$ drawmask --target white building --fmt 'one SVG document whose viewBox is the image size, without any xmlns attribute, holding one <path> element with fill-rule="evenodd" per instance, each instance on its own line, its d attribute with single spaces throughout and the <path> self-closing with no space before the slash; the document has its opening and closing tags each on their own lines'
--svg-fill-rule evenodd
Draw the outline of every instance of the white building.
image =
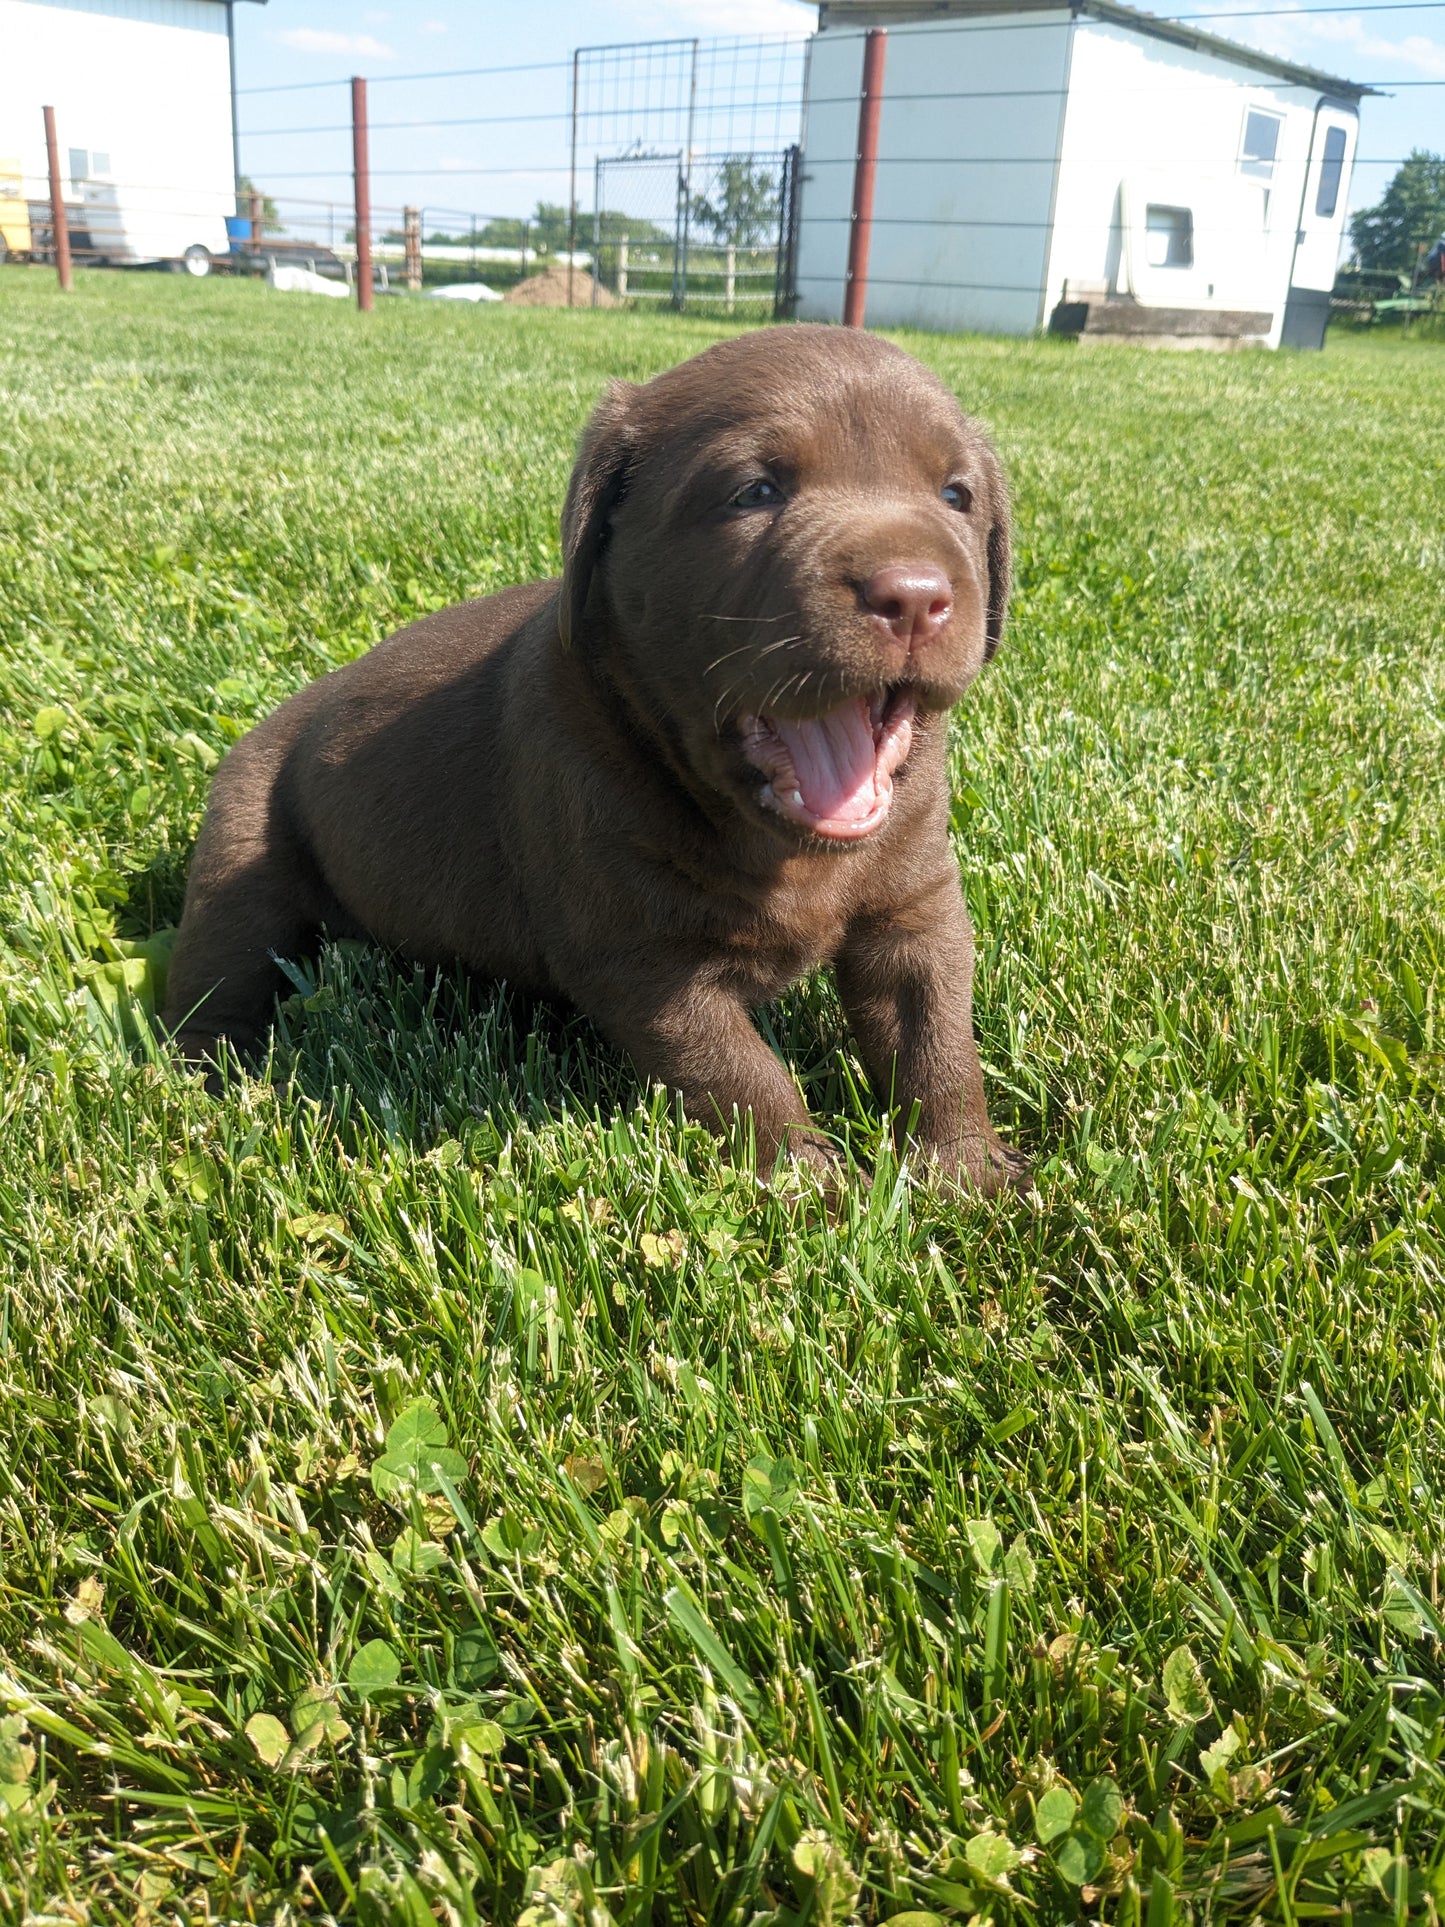
<svg viewBox="0 0 1445 1927">
<path fill-rule="evenodd" d="M 838 320 L 842 316 L 865 28 L 888 27 L 867 301 L 870 324 L 1022 334 L 1041 330 L 1202 346 L 1321 346 L 1340 247 L 1364 87 L 1105 0 L 825 0 L 809 61 L 797 270 L 799 318 Z"/>
<path fill-rule="evenodd" d="M 235 213 L 235 150 L 233 120 L 232 6 L 225 0 L 0 0 L 0 172 L 18 171 L 32 204 L 49 198 L 42 107 L 55 107 L 63 190 L 79 260 L 184 260 L 193 272 L 206 272 L 211 256 L 226 251 L 225 217 Z"/>
</svg>

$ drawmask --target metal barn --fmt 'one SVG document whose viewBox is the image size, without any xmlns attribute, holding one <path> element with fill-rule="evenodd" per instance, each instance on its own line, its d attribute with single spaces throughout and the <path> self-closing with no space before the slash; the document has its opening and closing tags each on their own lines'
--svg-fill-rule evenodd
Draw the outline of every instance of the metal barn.
<svg viewBox="0 0 1445 1927">
<path fill-rule="evenodd" d="M 125 264 L 157 260 L 180 260 L 199 273 L 228 248 L 224 217 L 236 212 L 231 5 L 225 0 L 0 0 L 0 153 L 33 202 L 45 199 L 46 156 L 41 107 L 54 105 L 64 190 L 73 235 L 86 256 Z"/>
<path fill-rule="evenodd" d="M 867 301 L 871 324 L 1021 334 L 1048 328 L 1082 336 L 1201 347 L 1322 345 L 1344 223 L 1362 97 L 1373 90 L 1105 0 L 935 0 L 826 0 L 809 60 L 797 266 L 798 316 L 837 321 L 843 312 L 864 31 L 888 27 Z"/>
</svg>

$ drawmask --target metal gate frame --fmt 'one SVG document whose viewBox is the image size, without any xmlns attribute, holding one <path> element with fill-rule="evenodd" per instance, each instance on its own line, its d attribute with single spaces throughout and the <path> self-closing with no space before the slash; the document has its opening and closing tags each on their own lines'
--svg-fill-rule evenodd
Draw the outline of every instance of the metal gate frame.
<svg viewBox="0 0 1445 1927">
<path fill-rule="evenodd" d="M 795 144 L 785 150 L 780 187 L 779 229 L 774 298 L 774 320 L 792 319 L 797 299 L 796 272 L 802 185 L 802 148 Z"/>
<path fill-rule="evenodd" d="M 607 176 L 611 170 L 671 163 L 676 167 L 671 285 L 666 304 L 677 313 L 687 309 L 692 248 L 692 195 L 695 155 L 685 149 L 674 152 L 597 155 L 594 160 L 592 244 L 593 251 L 591 305 L 597 306 L 603 251 L 610 244 L 604 239 L 602 227 Z M 774 320 L 790 319 L 796 303 L 796 269 L 802 178 L 802 150 L 795 144 L 781 151 L 770 151 L 765 158 L 778 169 L 777 230 L 774 257 L 772 311 Z M 726 158 L 752 160 L 751 154 Z M 638 215 L 639 219 L 653 223 L 653 217 Z"/>
</svg>

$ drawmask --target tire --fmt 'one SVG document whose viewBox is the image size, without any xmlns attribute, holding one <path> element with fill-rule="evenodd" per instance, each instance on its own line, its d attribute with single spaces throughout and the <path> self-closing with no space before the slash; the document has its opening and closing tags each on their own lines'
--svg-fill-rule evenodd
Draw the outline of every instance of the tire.
<svg viewBox="0 0 1445 1927">
<path fill-rule="evenodd" d="M 181 264 L 184 271 L 194 278 L 203 278 L 209 275 L 212 269 L 212 255 L 207 248 L 199 244 L 194 244 L 185 250 Z"/>
</svg>

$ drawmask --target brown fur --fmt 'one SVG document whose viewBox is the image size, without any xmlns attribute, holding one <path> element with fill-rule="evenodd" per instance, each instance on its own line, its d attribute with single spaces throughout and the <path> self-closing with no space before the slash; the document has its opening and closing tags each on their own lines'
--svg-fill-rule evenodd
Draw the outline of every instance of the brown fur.
<svg viewBox="0 0 1445 1927">
<path fill-rule="evenodd" d="M 614 382 L 586 428 L 563 514 L 564 575 L 450 609 L 413 625 L 292 698 L 233 748 L 220 768 L 193 862 L 165 1017 L 187 1057 L 207 1058 L 223 1035 L 244 1050 L 261 1040 L 282 981 L 273 960 L 314 950 L 320 933 L 364 935 L 426 964 L 454 961 L 577 1005 L 649 1076 L 680 1092 L 689 1113 L 722 1130 L 751 1112 L 759 1156 L 829 1157 L 792 1079 L 748 1015 L 815 967 L 832 963 L 847 1016 L 873 1080 L 942 1167 L 990 1193 L 1021 1176 L 989 1124 L 972 1026 L 973 937 L 948 836 L 947 712 L 1000 641 L 1010 578 L 1007 487 L 987 441 L 933 375 L 900 351 L 868 335 L 799 326 L 732 339 L 638 387 Z M 919 710 L 887 819 L 860 842 L 830 844 L 758 804 L 760 773 L 744 756 L 737 719 L 746 710 L 808 716 L 884 685 L 908 690 Z M 945 572 L 954 604 L 940 634 L 909 649 L 865 603 L 862 584 L 899 562 Z M 786 492 L 782 507 L 736 507 L 732 498 L 762 472 Z"/>
</svg>

